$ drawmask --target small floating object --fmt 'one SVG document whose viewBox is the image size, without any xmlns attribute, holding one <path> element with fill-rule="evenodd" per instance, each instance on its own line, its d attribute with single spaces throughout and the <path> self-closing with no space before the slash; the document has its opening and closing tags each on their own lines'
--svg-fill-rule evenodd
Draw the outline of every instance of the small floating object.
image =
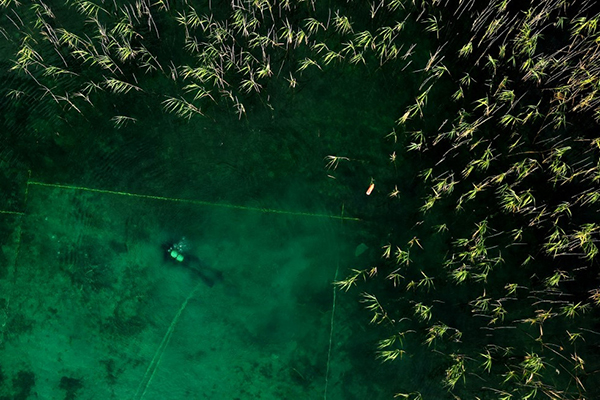
<svg viewBox="0 0 600 400">
<path fill-rule="evenodd" d="M 366 192 L 366 195 L 371 195 L 371 194 L 373 191 L 375 186 L 375 182 L 372 180 Z"/>
</svg>

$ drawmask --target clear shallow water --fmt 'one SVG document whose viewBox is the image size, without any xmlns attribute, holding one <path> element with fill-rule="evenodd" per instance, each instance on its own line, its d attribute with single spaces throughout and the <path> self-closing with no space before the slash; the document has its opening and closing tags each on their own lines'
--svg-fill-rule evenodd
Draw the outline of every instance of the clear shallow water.
<svg viewBox="0 0 600 400">
<path fill-rule="evenodd" d="M 277 110 L 261 109 L 242 121 L 228 111 L 188 122 L 152 113 L 117 131 L 107 120 L 92 124 L 84 118 L 54 134 L 34 141 L 30 162 L 5 158 L 7 185 L 12 185 L 11 196 L 5 197 L 7 214 L 2 216 L 5 229 L 3 291 L 2 395 L 11 398 L 143 398 L 147 399 L 230 398 L 368 398 L 374 392 L 391 396 L 393 388 L 380 387 L 374 376 L 388 373 L 374 357 L 371 339 L 360 326 L 367 320 L 353 296 L 339 293 L 334 304 L 332 281 L 356 261 L 354 250 L 364 239 L 357 216 L 375 206 L 363 198 L 374 168 L 367 159 L 377 142 L 369 139 L 365 147 L 351 146 L 356 137 L 383 132 L 393 120 L 380 113 L 387 103 L 374 100 L 379 86 L 330 76 L 299 94 L 285 94 L 286 100 Z M 222 273 L 223 279 L 210 288 L 196 274 L 166 257 L 164 246 L 185 236 L 190 244 L 189 254 Z M 361 165 L 327 170 L 325 157 L 338 147 Z"/>
<path fill-rule="evenodd" d="M 190 206 L 156 200 L 132 199 L 122 196 L 43 187 L 31 185 L 28 200 L 28 218 L 21 226 L 20 249 L 8 306 L 11 329 L 5 333 L 3 364 L 5 373 L 27 369 L 35 374 L 35 392 L 42 398 L 60 398 L 64 395 L 58 383 L 65 375 L 82 383 L 76 395 L 81 398 L 233 398 L 239 396 L 269 398 L 318 396 L 323 391 L 331 322 L 332 294 L 331 282 L 345 246 L 340 236 L 340 223 L 326 218 L 290 216 L 206 206 Z M 210 288 L 192 271 L 170 259 L 160 247 L 184 234 L 189 244 L 188 255 L 198 257 L 211 268 L 222 271 L 223 279 Z"/>
</svg>

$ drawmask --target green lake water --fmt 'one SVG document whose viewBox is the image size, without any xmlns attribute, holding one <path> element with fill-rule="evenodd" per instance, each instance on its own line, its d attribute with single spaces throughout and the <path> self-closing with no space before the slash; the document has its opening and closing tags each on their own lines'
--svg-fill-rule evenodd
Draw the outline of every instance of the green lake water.
<svg viewBox="0 0 600 400">
<path fill-rule="evenodd" d="M 57 132 L 43 121 L 35 121 L 40 136 L 31 142 L 27 171 L 22 160 L 5 159 L 5 183 L 13 190 L 4 198 L 2 295 L 3 299 L 2 398 L 89 399 L 255 399 L 369 398 L 391 396 L 394 390 L 379 379 L 389 373 L 373 356 L 373 337 L 360 327 L 369 321 L 354 297 L 335 290 L 331 282 L 365 259 L 355 256 L 355 248 L 366 240 L 360 215 L 381 205 L 382 194 L 364 195 L 375 169 L 367 155 L 379 146 L 377 137 L 393 123 L 393 105 L 380 99 L 385 92 L 378 82 L 360 82 L 357 70 L 342 80 L 336 74 L 318 78 L 300 93 L 282 93 L 274 111 L 257 104 L 257 110 L 241 121 L 227 109 L 189 122 L 150 113 L 138 114 L 138 123 L 117 130 L 100 116 L 79 119 Z M 203 280 L 168 256 L 163 246 L 185 238 L 189 245 L 188 252 L 224 276 L 210 288 Z M 327 170 L 325 157 L 336 149 L 362 161 L 352 170 Z M 353 146 L 360 137 L 371 137 L 360 147 Z"/>
<path fill-rule="evenodd" d="M 441 400 L 592 399 L 600 397 L 600 281 L 598 273 L 600 152 L 597 43 L 600 12 L 587 0 L 560 5 L 556 2 L 399 1 L 357 2 L 80 0 L 0 2 L 0 400 L 163 400 L 206 399 Z"/>
</svg>

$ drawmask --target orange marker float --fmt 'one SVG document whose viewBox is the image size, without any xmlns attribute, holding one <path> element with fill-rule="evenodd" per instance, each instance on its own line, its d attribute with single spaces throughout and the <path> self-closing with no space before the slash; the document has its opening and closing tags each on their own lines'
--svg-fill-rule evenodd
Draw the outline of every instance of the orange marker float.
<svg viewBox="0 0 600 400">
<path fill-rule="evenodd" d="M 373 192 L 375 185 L 375 183 L 373 179 L 372 179 L 370 184 L 366 192 L 366 195 L 371 195 L 372 191 Z"/>
</svg>

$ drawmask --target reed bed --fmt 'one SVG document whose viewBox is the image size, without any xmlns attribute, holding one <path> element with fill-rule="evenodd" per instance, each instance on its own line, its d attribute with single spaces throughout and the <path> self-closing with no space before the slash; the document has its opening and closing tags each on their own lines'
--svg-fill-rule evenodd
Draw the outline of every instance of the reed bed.
<svg viewBox="0 0 600 400">
<path fill-rule="evenodd" d="M 594 354 L 598 341 L 598 208 L 599 151 L 597 134 L 598 116 L 596 21 L 600 15 L 592 2 L 545 1 L 522 4 L 505 0 L 482 5 L 467 1 L 431 1 L 413 5 L 417 18 L 439 46 L 419 71 L 422 88 L 398 119 L 393 138 L 402 137 L 411 163 L 420 163 L 424 197 L 413 230 L 392 235 L 382 243 L 382 258 L 375 268 L 357 269 L 338 285 L 347 290 L 363 281 L 381 281 L 362 296 L 373 316 L 371 323 L 386 325 L 391 335 L 379 343 L 379 356 L 385 361 L 402 363 L 406 354 L 423 354 L 423 346 L 428 349 L 432 367 L 437 361 L 446 366 L 438 372 L 441 386 L 455 398 L 532 399 L 536 398 L 577 399 L 597 397 L 598 367 Z M 407 388 L 397 395 L 402 398 L 422 399 L 419 387 Z M 402 192 L 410 189 L 404 180 L 389 180 L 387 187 Z M 392 293 L 380 287 L 393 287 Z M 431 97 L 442 103 L 432 104 Z"/>
</svg>

